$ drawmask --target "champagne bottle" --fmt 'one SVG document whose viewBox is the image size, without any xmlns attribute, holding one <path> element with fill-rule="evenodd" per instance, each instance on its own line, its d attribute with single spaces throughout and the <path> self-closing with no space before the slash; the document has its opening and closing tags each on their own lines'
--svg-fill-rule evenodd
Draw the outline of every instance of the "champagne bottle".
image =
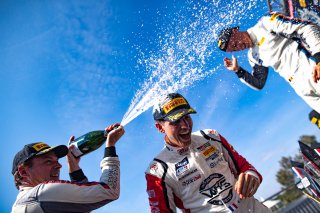
<svg viewBox="0 0 320 213">
<path fill-rule="evenodd" d="M 89 153 L 96 150 L 104 144 L 108 133 L 107 131 L 99 130 L 95 130 L 97 131 L 92 131 L 85 134 L 77 138 L 73 141 L 70 142 L 69 145 L 73 144 L 74 145 L 72 149 L 71 150 L 72 154 L 76 157 L 80 157 Z"/>
</svg>

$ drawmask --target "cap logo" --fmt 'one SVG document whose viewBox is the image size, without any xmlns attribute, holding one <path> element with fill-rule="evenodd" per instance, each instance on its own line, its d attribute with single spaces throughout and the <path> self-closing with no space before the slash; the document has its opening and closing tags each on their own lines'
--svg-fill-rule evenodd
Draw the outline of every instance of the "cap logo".
<svg viewBox="0 0 320 213">
<path fill-rule="evenodd" d="M 49 146 L 47 144 L 43 143 L 39 143 L 32 146 L 36 151 L 39 151 L 45 148 L 49 148 Z"/>
<path fill-rule="evenodd" d="M 164 105 L 163 110 L 165 114 L 169 113 L 170 111 L 179 106 L 183 105 L 187 105 L 187 103 L 185 99 L 181 97 L 177 98 L 175 98 L 166 104 Z"/>
<path fill-rule="evenodd" d="M 218 43 L 218 47 L 221 49 L 225 49 L 225 42 L 222 41 L 224 40 L 219 40 Z"/>
<path fill-rule="evenodd" d="M 318 119 L 314 117 L 311 119 L 311 122 L 314 124 L 316 124 L 316 123 Z"/>
<path fill-rule="evenodd" d="M 189 111 L 187 112 L 192 113 L 196 111 L 192 108 L 191 108 L 187 110 Z"/>
<path fill-rule="evenodd" d="M 174 115 L 171 115 L 167 117 L 170 121 L 173 121 L 180 117 L 185 113 L 183 112 L 181 112 Z"/>
</svg>

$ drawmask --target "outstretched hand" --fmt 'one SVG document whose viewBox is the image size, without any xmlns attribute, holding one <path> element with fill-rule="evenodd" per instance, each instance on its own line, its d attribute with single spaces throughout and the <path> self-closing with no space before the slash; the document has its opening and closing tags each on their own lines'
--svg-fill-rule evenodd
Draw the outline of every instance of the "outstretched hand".
<svg viewBox="0 0 320 213">
<path fill-rule="evenodd" d="M 118 123 L 108 126 L 105 130 L 109 133 L 108 134 L 106 142 L 106 147 L 115 146 L 115 145 L 117 142 L 122 136 L 125 132 L 124 128 Z"/>
<path fill-rule="evenodd" d="M 239 70 L 238 61 L 237 63 L 237 58 L 232 55 L 232 59 L 226 58 L 224 58 L 224 66 L 229 70 L 236 72 Z"/>
<path fill-rule="evenodd" d="M 67 160 L 69 171 L 69 173 L 71 173 L 80 169 L 79 165 L 80 159 L 80 157 L 76 158 L 72 153 L 71 151 L 73 146 L 74 146 L 74 145 L 70 143 L 73 141 L 75 137 L 73 136 L 71 136 L 69 140 L 69 144 L 71 144 L 68 148 L 69 148 L 69 151 L 67 155 Z"/>
<path fill-rule="evenodd" d="M 260 182 L 258 178 L 254 176 L 249 174 L 241 173 L 238 178 L 238 180 L 235 185 L 235 191 L 240 195 L 240 199 L 251 197 L 255 194 L 260 184 Z"/>
<path fill-rule="evenodd" d="M 320 79 L 320 62 L 314 67 L 313 72 L 313 79 L 316 84 Z"/>
</svg>

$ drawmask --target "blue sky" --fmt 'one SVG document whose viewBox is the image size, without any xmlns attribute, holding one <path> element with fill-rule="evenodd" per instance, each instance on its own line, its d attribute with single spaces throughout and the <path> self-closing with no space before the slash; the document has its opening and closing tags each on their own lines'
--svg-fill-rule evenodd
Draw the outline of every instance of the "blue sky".
<svg viewBox="0 0 320 213">
<path fill-rule="evenodd" d="M 4 212 L 9 212 L 18 192 L 14 186 L 11 170 L 13 156 L 25 144 L 38 141 L 44 141 L 51 145 L 66 144 L 71 135 L 79 136 L 89 131 L 101 129 L 112 123 L 120 122 L 132 102 L 139 102 L 148 91 L 163 92 L 176 90 L 185 96 L 198 113 L 194 115 L 194 130 L 210 128 L 216 129 L 244 156 L 260 171 L 264 178 L 256 197 L 267 197 L 281 189 L 274 178 L 279 166 L 278 162 L 282 156 L 292 155 L 298 151 L 298 138 L 303 135 L 315 135 L 319 141 L 319 130 L 308 121 L 309 107 L 299 98 L 285 81 L 271 70 L 265 89 L 259 92 L 252 90 L 240 82 L 235 75 L 221 66 L 223 57 L 232 55 L 217 50 L 216 43 L 217 34 L 222 27 L 240 25 L 242 29 L 246 29 L 254 24 L 267 10 L 265 0 L 241 2 L 235 0 L 221 1 L 155 1 L 135 0 L 57 1 L 15 1 L 1 0 L 0 5 L 0 26 L 1 30 L 0 49 L 0 79 L 1 102 L 0 109 L 2 121 L 0 125 L 3 145 L 1 158 L 3 173 L 1 179 L 1 196 L 0 209 Z M 121 162 L 121 198 L 94 212 L 129 212 L 148 212 L 148 203 L 145 188 L 144 171 L 151 160 L 163 148 L 163 136 L 155 130 L 150 107 L 125 126 L 126 133 L 116 146 Z M 81 159 L 81 166 L 91 181 L 98 180 L 100 174 L 99 163 L 103 155 L 103 148 Z M 250 69 L 246 57 L 246 52 L 235 53 L 244 68 Z M 66 160 L 61 158 L 62 165 L 61 178 L 68 179 Z"/>
</svg>

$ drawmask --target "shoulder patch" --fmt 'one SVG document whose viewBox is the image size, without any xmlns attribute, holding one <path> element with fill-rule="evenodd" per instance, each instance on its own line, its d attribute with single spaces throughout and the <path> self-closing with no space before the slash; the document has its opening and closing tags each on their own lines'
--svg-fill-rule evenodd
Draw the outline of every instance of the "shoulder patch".
<svg viewBox="0 0 320 213">
<path fill-rule="evenodd" d="M 214 135 L 218 136 L 218 132 L 216 130 L 212 129 L 208 131 L 208 133 Z"/>
<path fill-rule="evenodd" d="M 272 14 L 272 16 L 270 18 L 271 21 L 273 21 L 281 14 L 276 13 Z"/>
<path fill-rule="evenodd" d="M 153 161 L 149 166 L 146 171 L 146 174 L 150 174 L 157 177 L 161 177 L 164 171 L 164 170 L 161 164 L 155 161 Z"/>
</svg>

